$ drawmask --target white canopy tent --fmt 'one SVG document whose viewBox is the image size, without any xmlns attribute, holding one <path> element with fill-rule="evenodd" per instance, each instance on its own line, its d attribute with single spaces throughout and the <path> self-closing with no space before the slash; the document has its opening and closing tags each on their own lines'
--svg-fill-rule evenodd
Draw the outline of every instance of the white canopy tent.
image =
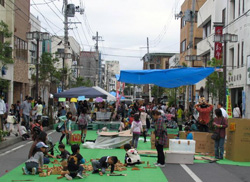
<svg viewBox="0 0 250 182">
<path fill-rule="evenodd" d="M 94 86 L 93 88 L 102 93 L 106 95 L 107 95 L 107 101 L 116 101 L 116 97 L 111 94 L 105 90 L 97 86 Z"/>
</svg>

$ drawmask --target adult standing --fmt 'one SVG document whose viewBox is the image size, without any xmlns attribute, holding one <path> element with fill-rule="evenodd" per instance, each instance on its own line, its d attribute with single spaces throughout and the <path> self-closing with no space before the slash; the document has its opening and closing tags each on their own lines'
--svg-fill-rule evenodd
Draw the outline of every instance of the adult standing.
<svg viewBox="0 0 250 182">
<path fill-rule="evenodd" d="M 21 104 L 20 116 L 24 118 L 25 124 L 26 129 L 29 130 L 29 124 L 32 107 L 31 109 L 31 101 L 33 100 L 32 97 L 28 97 L 28 99 L 24 101 L 22 105 Z"/>
<path fill-rule="evenodd" d="M 227 119 L 228 119 L 228 115 L 226 111 L 223 107 L 223 104 L 222 103 L 218 103 L 217 106 L 217 108 L 221 109 L 223 117 Z"/>
<path fill-rule="evenodd" d="M 199 122 L 199 131 L 202 132 L 208 132 L 208 124 L 210 120 L 210 113 L 213 109 L 213 105 L 210 104 L 206 102 L 205 98 L 203 97 L 202 96 L 199 100 L 199 103 L 195 105 L 195 107 L 199 113 L 198 124 Z"/>
<path fill-rule="evenodd" d="M 183 117 L 184 113 L 183 108 L 180 104 L 179 107 L 177 111 L 177 121 L 179 129 L 179 131 L 182 131 Z"/>
<path fill-rule="evenodd" d="M 143 132 L 144 139 L 144 143 L 147 142 L 146 137 L 147 129 L 147 125 L 146 121 L 148 116 L 146 112 L 144 111 L 146 110 L 144 106 L 143 106 L 139 109 L 140 111 L 140 121 L 142 122 Z"/>
<path fill-rule="evenodd" d="M 227 119 L 223 117 L 221 109 L 216 109 L 215 112 L 216 118 L 214 118 L 214 120 L 213 124 L 216 128 L 215 132 L 219 134 L 219 139 L 217 140 L 215 140 L 215 158 L 218 159 L 223 159 L 224 149 L 225 135 L 225 130 L 228 126 Z"/>
<path fill-rule="evenodd" d="M 36 118 L 37 120 L 41 120 L 42 115 L 43 111 L 42 113 L 43 109 L 42 101 L 40 100 L 38 100 L 36 107 L 35 105 L 36 111 Z"/>
<path fill-rule="evenodd" d="M 235 104 L 235 106 L 233 110 L 233 117 L 236 118 L 241 118 L 241 112 L 239 107 L 238 104 Z"/>
<path fill-rule="evenodd" d="M 6 112 L 6 106 L 4 100 L 2 99 L 2 95 L 0 95 L 0 129 L 3 130 L 4 126 L 3 128 L 4 122 L 4 115 Z"/>
<path fill-rule="evenodd" d="M 154 165 L 160 167 L 165 167 L 165 158 L 163 148 L 164 146 L 167 142 L 167 130 L 165 122 L 162 117 L 160 112 L 157 111 L 157 110 L 153 110 L 155 111 L 152 111 L 152 115 L 155 121 L 155 144 L 157 151 L 157 163 Z"/>
<path fill-rule="evenodd" d="M 20 111 L 21 107 L 20 109 L 21 106 L 20 101 L 17 101 L 16 106 L 16 116 L 19 123 L 20 121 Z"/>
</svg>

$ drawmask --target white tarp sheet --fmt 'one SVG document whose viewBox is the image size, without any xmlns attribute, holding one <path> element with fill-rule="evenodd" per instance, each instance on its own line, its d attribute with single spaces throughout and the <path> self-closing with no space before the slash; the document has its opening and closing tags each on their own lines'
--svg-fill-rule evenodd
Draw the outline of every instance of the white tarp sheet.
<svg viewBox="0 0 250 182">
<path fill-rule="evenodd" d="M 91 142 L 85 142 L 83 145 L 84 148 L 97 149 L 111 149 L 120 147 L 128 143 L 130 143 L 131 140 L 132 142 L 132 136 L 101 136 L 99 135 L 96 140 L 95 143 Z"/>
</svg>

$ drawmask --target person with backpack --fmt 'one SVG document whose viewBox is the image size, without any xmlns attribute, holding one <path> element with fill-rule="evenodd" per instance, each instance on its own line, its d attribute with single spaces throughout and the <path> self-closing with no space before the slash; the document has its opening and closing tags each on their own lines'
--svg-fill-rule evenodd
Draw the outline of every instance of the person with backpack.
<svg viewBox="0 0 250 182">
<path fill-rule="evenodd" d="M 124 148 L 126 152 L 125 159 L 125 166 L 128 166 L 137 164 L 141 164 L 141 161 L 140 156 L 137 151 L 136 149 L 132 149 L 130 144 L 126 144 L 125 143 Z"/>
<path fill-rule="evenodd" d="M 85 106 L 82 111 L 80 113 L 78 120 L 78 128 L 80 129 L 81 133 L 81 141 L 83 144 L 86 137 L 87 132 L 88 120 L 87 113 L 87 109 Z"/>
<path fill-rule="evenodd" d="M 72 153 L 68 158 L 68 168 L 69 174 L 65 174 L 65 176 L 68 180 L 72 180 L 73 178 L 78 177 L 81 179 L 83 178 L 82 174 L 84 170 L 83 166 L 81 165 L 85 163 L 85 161 L 81 154 L 80 153 L 80 148 L 78 144 L 75 144 L 71 146 L 71 149 Z"/>
<path fill-rule="evenodd" d="M 63 122 L 60 122 L 56 130 L 57 131 L 62 133 L 61 137 L 60 138 L 59 144 L 62 144 L 62 141 L 66 134 L 66 143 L 69 144 L 69 137 L 71 133 L 72 114 L 71 112 L 67 112 L 66 118 L 65 116 L 60 116 L 59 119 Z"/>
</svg>

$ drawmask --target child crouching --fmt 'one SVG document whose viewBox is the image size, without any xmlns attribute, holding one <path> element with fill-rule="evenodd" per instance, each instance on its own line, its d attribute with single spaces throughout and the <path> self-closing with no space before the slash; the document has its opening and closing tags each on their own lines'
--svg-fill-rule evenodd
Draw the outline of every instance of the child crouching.
<svg viewBox="0 0 250 182">
<path fill-rule="evenodd" d="M 111 169 L 110 173 L 112 174 L 114 171 L 114 166 L 118 161 L 117 157 L 115 156 L 106 156 L 104 157 L 103 157 L 99 160 L 93 160 L 92 162 L 93 172 L 91 173 L 95 174 L 93 173 L 98 173 L 98 171 L 101 176 L 106 173 L 105 172 L 106 168 L 108 168 L 111 164 Z"/>
<path fill-rule="evenodd" d="M 43 143 L 45 142 L 40 142 L 36 144 L 36 146 L 35 150 L 34 150 L 32 155 L 25 163 L 25 167 L 22 168 L 23 172 L 23 174 L 27 175 L 30 174 L 34 175 L 41 171 L 41 168 L 43 167 L 44 155 L 45 151 L 46 153 L 46 148 L 48 148 L 48 146 Z"/>
</svg>

